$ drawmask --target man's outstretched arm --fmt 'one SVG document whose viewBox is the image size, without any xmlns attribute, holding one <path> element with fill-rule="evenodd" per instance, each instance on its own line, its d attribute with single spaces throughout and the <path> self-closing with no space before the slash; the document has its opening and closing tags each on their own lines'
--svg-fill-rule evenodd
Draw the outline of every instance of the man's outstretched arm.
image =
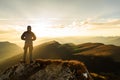
<svg viewBox="0 0 120 80">
<path fill-rule="evenodd" d="M 21 36 L 21 39 L 24 40 L 25 40 L 25 34 L 24 32 Z"/>
<path fill-rule="evenodd" d="M 36 35 L 33 33 L 32 32 L 33 36 L 32 40 L 36 40 Z"/>
</svg>

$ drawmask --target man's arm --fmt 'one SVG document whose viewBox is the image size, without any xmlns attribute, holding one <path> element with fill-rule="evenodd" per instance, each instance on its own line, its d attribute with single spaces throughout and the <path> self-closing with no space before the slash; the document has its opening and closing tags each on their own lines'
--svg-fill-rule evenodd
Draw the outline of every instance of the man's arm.
<svg viewBox="0 0 120 80">
<path fill-rule="evenodd" d="M 24 40 L 25 40 L 25 32 L 21 35 L 21 39 Z"/>
<path fill-rule="evenodd" d="M 32 35 L 32 40 L 36 40 L 36 36 L 33 32 Z"/>
</svg>

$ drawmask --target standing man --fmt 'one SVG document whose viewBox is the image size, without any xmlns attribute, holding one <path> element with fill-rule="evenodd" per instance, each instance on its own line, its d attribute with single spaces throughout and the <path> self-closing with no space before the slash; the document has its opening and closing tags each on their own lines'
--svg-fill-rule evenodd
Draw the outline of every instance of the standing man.
<svg viewBox="0 0 120 80">
<path fill-rule="evenodd" d="M 27 26 L 27 31 L 24 32 L 21 37 L 22 40 L 25 40 L 24 51 L 23 61 L 25 64 L 26 60 L 27 51 L 29 48 L 29 55 L 30 63 L 32 63 L 33 62 L 32 57 L 33 45 L 33 41 L 36 40 L 36 36 L 35 35 L 31 30 L 31 26 Z"/>
</svg>

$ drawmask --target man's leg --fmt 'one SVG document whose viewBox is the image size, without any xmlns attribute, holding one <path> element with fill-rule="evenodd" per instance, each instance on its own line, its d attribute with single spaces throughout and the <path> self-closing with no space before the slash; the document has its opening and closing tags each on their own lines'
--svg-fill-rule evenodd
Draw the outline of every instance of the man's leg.
<svg viewBox="0 0 120 80">
<path fill-rule="evenodd" d="M 26 44 L 25 43 L 24 50 L 23 61 L 26 62 L 26 60 L 27 50 L 28 48 Z"/>
<path fill-rule="evenodd" d="M 32 57 L 33 45 L 30 45 L 29 48 L 29 53 L 30 57 L 29 55 L 30 61 L 31 64 L 33 61 Z"/>
</svg>

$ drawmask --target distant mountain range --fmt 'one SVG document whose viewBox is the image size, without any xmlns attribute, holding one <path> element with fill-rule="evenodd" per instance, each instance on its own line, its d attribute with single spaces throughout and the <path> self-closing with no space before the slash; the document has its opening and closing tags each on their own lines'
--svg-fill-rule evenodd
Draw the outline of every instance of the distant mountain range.
<svg viewBox="0 0 120 80">
<path fill-rule="evenodd" d="M 76 45 L 71 43 L 61 44 L 59 42 L 55 41 L 49 41 L 51 42 L 44 43 L 35 47 L 34 52 L 35 59 L 36 57 L 41 58 L 57 58 L 68 59 L 72 59 L 68 57 L 76 55 L 80 56 L 79 55 L 94 56 L 105 57 L 109 57 L 116 61 L 120 62 L 120 54 L 119 56 L 120 52 L 120 48 L 119 46 L 109 45 L 105 45 L 102 43 L 85 43 Z"/>
<path fill-rule="evenodd" d="M 0 61 L 4 60 L 11 57 L 19 54 L 20 52 L 21 54 L 22 49 L 20 47 L 13 43 L 7 42 L 0 42 Z"/>
<path fill-rule="evenodd" d="M 90 43 L 76 44 L 78 45 L 71 43 L 66 43 L 62 44 L 56 41 L 50 41 L 39 45 L 35 47 L 33 53 L 34 59 L 55 59 L 72 60 L 78 60 L 83 62 L 87 67 L 90 72 L 94 72 L 102 75 L 110 77 L 112 76 L 112 78 L 107 80 L 120 80 L 118 79 L 111 79 L 120 76 L 120 54 L 120 48 L 119 46 L 111 45 L 106 45 L 102 43 L 94 43 L 88 42 Z M 22 54 L 19 54 L 19 55 L 12 57 L 0 63 L 0 69 L 1 71 L 6 69 L 7 68 L 16 64 L 22 59 Z M 112 73 L 108 75 L 107 73 Z M 117 76 L 114 76 L 115 75 Z"/>
<path fill-rule="evenodd" d="M 120 36 L 117 36 L 113 37 L 115 36 L 111 37 L 94 37 L 80 36 L 75 36 L 71 37 L 65 37 L 51 38 L 42 38 L 41 37 L 40 42 L 46 43 L 44 42 L 49 41 L 55 40 L 61 43 L 69 43 L 80 44 L 92 42 L 93 43 L 98 43 L 109 44 L 113 45 L 120 46 Z"/>
<path fill-rule="evenodd" d="M 119 46 L 109 45 L 105 45 L 101 43 L 85 43 L 83 44 L 77 45 L 79 48 L 79 52 L 74 55 L 83 55 L 96 56 L 100 56 L 103 57 L 101 56 L 108 57 L 109 57 L 116 61 L 120 62 L 120 47 Z"/>
</svg>

